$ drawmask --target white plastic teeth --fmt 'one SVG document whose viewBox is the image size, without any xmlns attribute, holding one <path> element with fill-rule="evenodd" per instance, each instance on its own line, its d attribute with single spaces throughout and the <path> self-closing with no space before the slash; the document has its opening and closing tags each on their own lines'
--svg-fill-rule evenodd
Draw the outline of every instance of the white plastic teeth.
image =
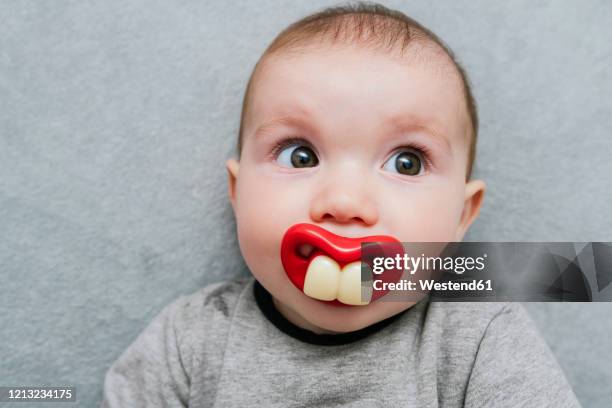
<svg viewBox="0 0 612 408">
<path fill-rule="evenodd" d="M 345 304 L 352 305 L 366 305 L 370 303 L 372 292 L 372 284 L 363 287 L 364 295 L 366 301 L 362 301 L 361 268 L 361 264 L 359 261 L 348 264 L 343 269 L 332 259 L 324 255 L 320 255 L 312 259 L 306 273 L 303 292 L 308 296 L 320 300 L 328 301 L 336 299 Z"/>
</svg>

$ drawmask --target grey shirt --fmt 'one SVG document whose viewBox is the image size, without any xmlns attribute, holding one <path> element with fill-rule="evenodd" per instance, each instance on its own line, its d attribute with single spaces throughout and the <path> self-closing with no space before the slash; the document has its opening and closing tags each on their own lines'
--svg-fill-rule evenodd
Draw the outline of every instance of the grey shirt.
<svg viewBox="0 0 612 408">
<path fill-rule="evenodd" d="M 253 278 L 211 285 L 169 304 L 121 355 L 106 374 L 102 407 L 233 407 L 258 406 L 271 407 L 338 406 L 361 407 L 580 407 L 556 360 L 519 303 L 451 303 L 423 301 L 401 314 L 370 328 L 339 337 L 340 341 L 301 330 L 287 321 L 270 306 L 269 295 Z"/>
</svg>

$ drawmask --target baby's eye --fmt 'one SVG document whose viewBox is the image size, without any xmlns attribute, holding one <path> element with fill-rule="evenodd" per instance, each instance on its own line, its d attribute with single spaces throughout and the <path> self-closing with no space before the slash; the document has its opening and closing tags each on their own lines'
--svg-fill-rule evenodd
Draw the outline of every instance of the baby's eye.
<svg viewBox="0 0 612 408">
<path fill-rule="evenodd" d="M 397 152 L 387 160 L 383 167 L 386 171 L 397 172 L 404 175 L 415 176 L 420 174 L 424 171 L 423 164 L 423 160 L 421 154 L 411 149 L 404 149 Z"/>
<path fill-rule="evenodd" d="M 304 168 L 317 166 L 319 161 L 316 155 L 310 147 L 294 144 L 282 149 L 278 155 L 277 160 L 278 163 L 285 167 Z"/>
</svg>

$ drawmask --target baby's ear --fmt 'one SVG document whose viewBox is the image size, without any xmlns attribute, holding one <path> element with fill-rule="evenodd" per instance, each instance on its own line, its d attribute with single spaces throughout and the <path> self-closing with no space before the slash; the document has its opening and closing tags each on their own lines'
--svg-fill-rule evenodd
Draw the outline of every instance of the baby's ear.
<svg viewBox="0 0 612 408">
<path fill-rule="evenodd" d="M 465 190 L 464 208 L 461 217 L 460 223 L 458 227 L 456 241 L 461 241 L 469 228 L 478 216 L 482 205 L 486 188 L 486 184 L 481 180 L 471 180 L 466 183 Z"/>
<path fill-rule="evenodd" d="M 239 170 L 239 163 L 236 159 L 232 158 L 226 161 L 226 168 L 228 172 L 228 193 L 232 206 L 235 210 L 236 185 L 236 181 L 238 176 Z"/>
</svg>

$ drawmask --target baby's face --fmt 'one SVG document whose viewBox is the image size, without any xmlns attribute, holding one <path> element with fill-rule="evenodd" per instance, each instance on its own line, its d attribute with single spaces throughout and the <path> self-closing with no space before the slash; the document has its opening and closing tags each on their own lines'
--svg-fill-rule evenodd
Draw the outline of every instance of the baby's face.
<svg viewBox="0 0 612 408">
<path fill-rule="evenodd" d="M 285 54 L 269 57 L 258 74 L 243 131 L 243 148 L 239 162 L 232 159 L 227 162 L 230 178 L 230 195 L 237 222 L 238 238 L 243 256 L 252 273 L 273 296 L 276 306 L 288 319 L 305 328 L 319 332 L 345 332 L 363 328 L 411 306 L 408 302 L 385 302 L 384 298 L 364 306 L 337 306 L 309 297 L 289 281 L 281 263 L 280 248 L 285 230 L 297 223 L 315 224 L 341 236 L 354 237 L 389 235 L 403 242 L 460 241 L 478 212 L 485 185 L 479 181 L 466 182 L 470 127 L 459 77 L 443 57 L 434 54 L 402 59 L 382 53 L 354 47 L 336 45 L 292 55 Z"/>
</svg>

